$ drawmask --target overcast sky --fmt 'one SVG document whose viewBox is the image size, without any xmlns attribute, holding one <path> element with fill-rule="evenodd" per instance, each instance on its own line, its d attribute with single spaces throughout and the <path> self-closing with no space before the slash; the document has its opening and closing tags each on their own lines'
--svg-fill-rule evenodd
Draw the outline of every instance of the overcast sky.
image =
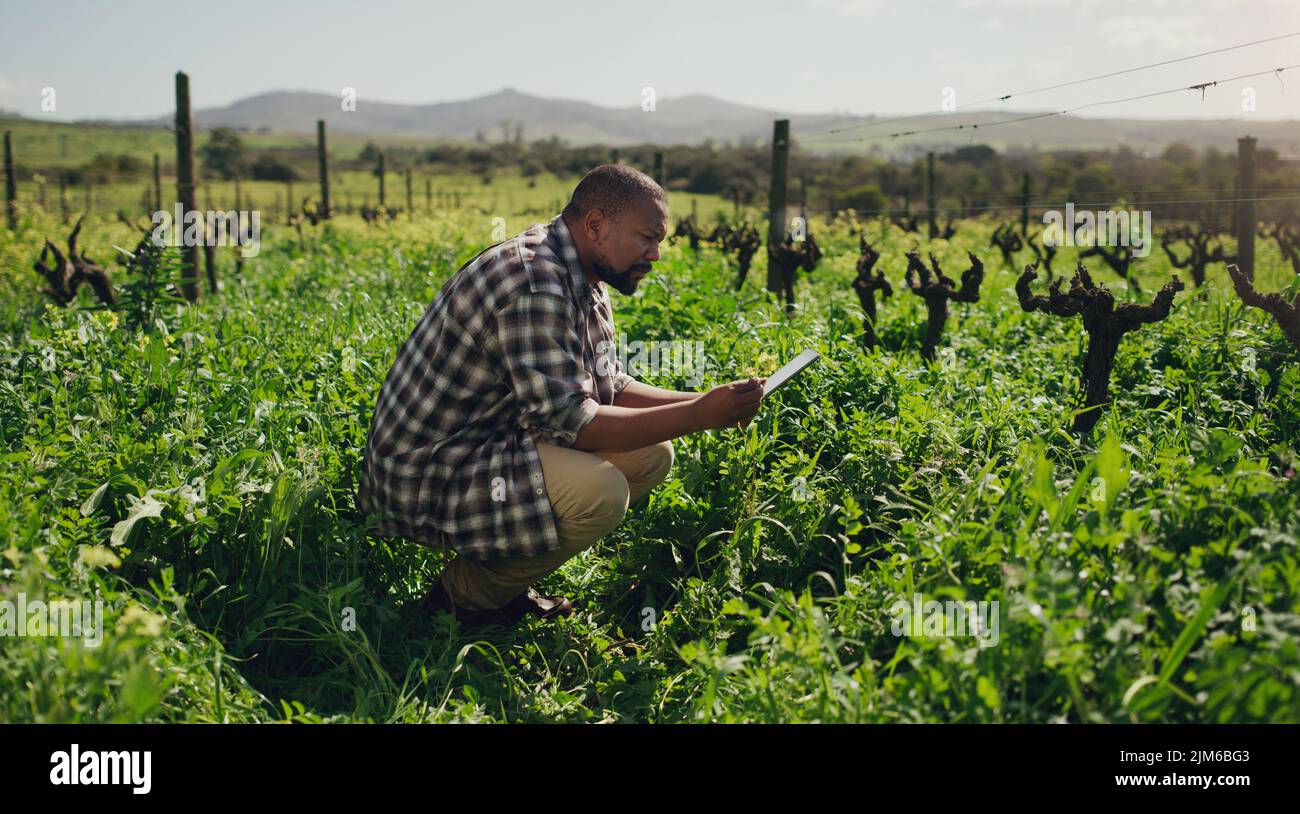
<svg viewBox="0 0 1300 814">
<path fill-rule="evenodd" d="M 30 116 L 60 119 L 145 117 L 171 113 L 174 71 L 189 72 L 196 107 L 213 107 L 268 90 L 311 90 L 337 94 L 345 87 L 356 88 L 357 99 L 410 103 L 462 100 L 508 87 L 538 96 L 577 99 L 610 106 L 639 106 L 643 87 L 653 87 L 659 99 L 697 93 L 789 113 L 842 111 L 891 115 L 938 110 L 947 86 L 960 104 L 1300 30 L 1300 0 L 944 0 L 770 0 L 619 3 L 493 0 L 464 2 L 246 2 L 190 3 L 1 1 L 0 108 Z M 1300 37 L 1018 99 L 1008 109 L 1046 111 L 1187 85 L 1300 63 Z M 1192 92 L 1093 109 L 1082 115 L 1154 118 L 1300 118 L 1300 67 L 1280 75 L 1228 83 L 1200 94 Z M 1254 87 L 1256 111 L 1242 112 L 1242 88 Z M 54 87 L 56 111 L 41 111 L 41 93 Z"/>
</svg>

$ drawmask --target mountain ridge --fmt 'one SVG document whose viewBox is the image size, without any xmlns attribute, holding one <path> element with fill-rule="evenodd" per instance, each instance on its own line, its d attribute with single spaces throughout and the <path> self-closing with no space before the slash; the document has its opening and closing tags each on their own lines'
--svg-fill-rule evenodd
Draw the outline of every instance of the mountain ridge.
<svg viewBox="0 0 1300 814">
<path fill-rule="evenodd" d="M 601 144 L 613 147 L 650 143 L 664 146 L 716 142 L 758 145 L 770 140 L 773 119 L 789 118 L 797 144 L 814 152 L 910 152 L 971 143 L 977 132 L 980 141 L 1004 150 L 1094 148 L 1126 144 L 1136 149 L 1156 148 L 1173 142 L 1235 150 L 1235 138 L 1248 134 L 1286 155 L 1300 155 L 1300 121 L 1203 120 L 1091 119 L 1053 115 L 1001 127 L 998 121 L 1045 111 L 977 111 L 962 115 L 962 122 L 986 128 L 926 133 L 901 140 L 888 138 L 892 131 L 941 127 L 943 113 L 918 127 L 916 119 L 881 118 L 833 113 L 811 114 L 790 113 L 734 103 L 703 93 L 658 99 L 652 111 L 638 105 L 608 107 L 578 100 L 533 96 L 508 87 L 496 92 L 464 99 L 416 104 L 358 100 L 354 111 L 344 110 L 339 96 L 309 90 L 271 90 L 243 98 L 222 107 L 199 108 L 193 114 L 198 129 L 224 126 L 252 132 L 310 133 L 317 119 L 325 119 L 330 132 L 381 135 L 417 135 L 435 139 L 500 141 L 513 138 L 519 124 L 525 141 L 555 137 L 575 145 Z M 169 127 L 170 116 L 121 123 Z M 812 132 L 844 127 L 854 128 L 842 134 L 810 138 Z"/>
</svg>

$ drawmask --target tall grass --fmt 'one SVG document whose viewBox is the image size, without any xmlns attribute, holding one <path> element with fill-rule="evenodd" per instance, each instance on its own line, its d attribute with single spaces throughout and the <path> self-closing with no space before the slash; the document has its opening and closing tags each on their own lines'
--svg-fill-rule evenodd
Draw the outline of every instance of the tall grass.
<svg viewBox="0 0 1300 814">
<path fill-rule="evenodd" d="M 167 305 L 153 325 L 132 332 L 113 312 L 45 305 L 29 265 L 58 218 L 26 210 L 22 232 L 0 236 L 0 576 L 5 594 L 105 600 L 107 635 L 98 649 L 60 638 L 0 637 L 0 719 L 57 721 L 1297 721 L 1297 691 L 1300 492 L 1294 472 L 1300 385 L 1295 352 L 1263 318 L 1236 303 L 1217 270 L 1205 292 L 1185 291 L 1168 321 L 1125 338 L 1112 380 L 1116 401 L 1090 438 L 1067 432 L 1084 340 L 1078 324 L 1020 311 L 1011 288 L 1014 277 L 987 248 L 991 222 L 966 221 L 956 239 L 926 244 L 956 268 L 972 247 L 990 268 L 980 303 L 954 306 L 935 365 L 919 360 L 923 304 L 901 286 L 880 308 L 880 348 L 864 353 L 852 278 L 857 242 L 846 221 L 812 224 L 827 258 L 798 284 L 799 310 L 789 317 L 761 291 L 762 267 L 737 294 L 728 258 L 672 245 L 634 298 L 614 297 L 618 328 L 631 338 L 701 340 L 708 351 L 707 385 L 771 370 L 806 346 L 824 360 L 766 405 L 750 427 L 678 438 L 674 472 L 616 531 L 548 580 L 579 607 L 572 619 L 472 635 L 415 607 L 444 555 L 405 541 L 368 536 L 350 498 L 375 396 L 396 351 L 448 275 L 490 241 L 492 206 L 477 192 L 474 209 L 368 227 L 352 217 L 297 233 L 271 226 L 261 253 L 238 278 L 223 258 L 222 292 L 191 307 Z M 893 636 L 889 608 L 918 591 L 927 598 L 999 601 L 1001 641 L 985 648 L 972 638 Z M 867 227 L 896 282 L 915 238 L 874 222 Z M 81 241 L 98 260 L 135 241 L 125 225 L 94 220 Z M 1285 286 L 1290 272 L 1263 246 L 1261 288 Z M 1140 266 L 1147 291 L 1171 272 L 1156 252 Z M 503 195 L 513 234 L 522 204 Z M 649 383 L 687 389 L 682 377 L 655 376 Z"/>
</svg>

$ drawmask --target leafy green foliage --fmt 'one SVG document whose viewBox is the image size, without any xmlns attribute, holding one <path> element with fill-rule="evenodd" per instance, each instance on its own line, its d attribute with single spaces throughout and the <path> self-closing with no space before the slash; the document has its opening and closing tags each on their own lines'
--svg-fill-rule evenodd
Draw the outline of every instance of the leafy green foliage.
<svg viewBox="0 0 1300 814">
<path fill-rule="evenodd" d="M 752 284 L 734 293 L 730 263 L 712 249 L 670 248 L 634 298 L 614 298 L 618 328 L 631 338 L 703 341 L 708 362 L 704 386 L 772 369 L 807 346 L 824 360 L 773 398 L 749 427 L 678 438 L 674 471 L 614 532 L 547 580 L 579 607 L 571 620 L 471 635 L 414 607 L 444 555 L 405 541 L 368 536 L 351 498 L 374 399 L 395 352 L 449 273 L 489 242 L 490 220 L 467 212 L 370 228 L 347 216 L 312 232 L 308 254 L 290 231 L 265 230 L 262 254 L 194 308 L 132 293 L 126 313 L 48 307 L 23 287 L 30 246 L 0 236 L 1 284 L 15 294 L 0 314 L 0 578 L 3 594 L 104 600 L 106 635 L 98 649 L 55 637 L 0 637 L 0 716 L 6 720 L 737 721 L 1299 721 L 1300 493 L 1295 471 L 1300 381 L 1294 354 L 1264 317 L 1244 311 L 1215 278 L 1206 297 L 1182 300 L 1166 323 L 1128 338 L 1113 370 L 1114 403 L 1088 438 L 1068 432 L 1083 344 L 1077 323 L 1027 316 L 1016 304 L 1009 270 L 990 274 L 979 304 L 956 304 L 933 365 L 918 359 L 924 315 L 918 298 L 893 298 L 879 308 L 880 347 L 864 353 L 853 280 L 857 240 L 843 220 L 813 225 L 827 255 L 815 275 L 798 280 L 800 309 L 790 316 Z M 1000 640 L 893 635 L 890 608 L 916 593 L 941 601 L 999 602 Z M 887 273 L 897 280 L 912 237 L 874 222 L 867 225 Z M 946 263 L 984 249 L 993 224 L 970 221 L 954 240 L 927 244 Z M 1261 251 L 1261 277 L 1278 289 L 1279 259 Z M 113 223 L 89 227 L 86 245 L 117 239 Z M 686 390 L 686 374 L 643 377 L 652 384 Z M 1154 252 L 1140 272 L 1162 278 L 1170 270 Z M 175 274 L 160 260 L 151 285 Z"/>
<path fill-rule="evenodd" d="M 176 293 L 176 286 L 181 282 L 186 266 L 175 248 L 160 245 L 145 237 L 131 253 L 119 248 L 126 277 L 119 286 L 118 308 L 124 314 L 126 328 L 131 331 L 152 330 L 164 314 L 173 315 L 177 310 L 174 306 L 184 306 L 186 301 Z"/>
</svg>

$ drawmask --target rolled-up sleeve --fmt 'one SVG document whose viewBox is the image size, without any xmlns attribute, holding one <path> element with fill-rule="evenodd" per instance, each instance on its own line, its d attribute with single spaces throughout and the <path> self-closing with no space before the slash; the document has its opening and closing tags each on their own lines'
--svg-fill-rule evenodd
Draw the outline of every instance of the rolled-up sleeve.
<svg viewBox="0 0 1300 814">
<path fill-rule="evenodd" d="M 616 395 L 622 391 L 630 383 L 636 380 L 624 371 L 620 361 L 615 357 L 612 377 L 614 393 Z"/>
<path fill-rule="evenodd" d="M 509 385 L 519 405 L 518 424 L 559 445 L 572 446 L 580 430 L 595 417 L 599 405 L 593 396 L 594 383 L 582 363 L 583 355 L 572 303 L 553 293 L 522 291 L 497 315 L 497 334 Z"/>
</svg>

